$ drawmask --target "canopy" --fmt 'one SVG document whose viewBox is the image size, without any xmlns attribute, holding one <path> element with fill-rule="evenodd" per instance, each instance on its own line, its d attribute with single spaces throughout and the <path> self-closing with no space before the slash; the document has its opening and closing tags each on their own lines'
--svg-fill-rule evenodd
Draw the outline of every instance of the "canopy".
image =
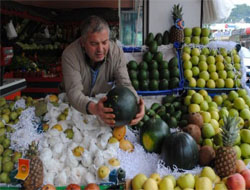
<svg viewBox="0 0 250 190">
<path fill-rule="evenodd" d="M 203 0 L 203 23 L 205 24 L 209 24 L 226 19 L 230 15 L 231 11 L 234 7 L 234 5 L 232 2 L 232 0 Z"/>
</svg>

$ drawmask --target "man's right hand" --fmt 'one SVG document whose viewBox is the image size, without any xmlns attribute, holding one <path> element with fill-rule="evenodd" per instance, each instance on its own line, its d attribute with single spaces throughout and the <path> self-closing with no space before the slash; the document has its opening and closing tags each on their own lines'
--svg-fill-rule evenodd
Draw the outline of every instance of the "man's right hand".
<svg viewBox="0 0 250 190">
<path fill-rule="evenodd" d="M 106 95 L 105 97 L 101 98 L 98 102 L 99 103 L 90 102 L 88 106 L 88 111 L 92 114 L 98 116 L 107 124 L 111 126 L 114 126 L 115 122 L 114 117 L 115 119 L 115 115 L 111 112 L 113 112 L 113 109 L 111 108 L 104 107 L 104 103 L 107 99 Z"/>
</svg>

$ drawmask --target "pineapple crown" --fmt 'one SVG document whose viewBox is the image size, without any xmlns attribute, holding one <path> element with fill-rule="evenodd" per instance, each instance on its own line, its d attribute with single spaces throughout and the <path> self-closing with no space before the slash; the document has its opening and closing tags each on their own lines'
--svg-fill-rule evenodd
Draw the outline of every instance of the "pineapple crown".
<svg viewBox="0 0 250 190">
<path fill-rule="evenodd" d="M 226 146 L 233 146 L 237 137 L 238 137 L 239 133 L 238 133 L 240 129 L 238 126 L 238 125 L 240 121 L 237 117 L 233 117 L 229 116 L 223 118 L 224 125 L 222 127 L 222 135 L 223 145 Z"/>
<path fill-rule="evenodd" d="M 29 145 L 29 148 L 26 153 L 26 157 L 30 158 L 34 156 L 37 156 L 38 154 L 38 143 L 35 142 L 35 141 L 31 141 L 33 142 Z"/>
<path fill-rule="evenodd" d="M 175 4 L 173 7 L 172 14 L 172 16 L 175 23 L 177 19 L 183 20 L 182 19 L 183 14 L 182 11 L 182 6 L 181 8 L 180 4 L 175 5 L 177 4 Z"/>
</svg>

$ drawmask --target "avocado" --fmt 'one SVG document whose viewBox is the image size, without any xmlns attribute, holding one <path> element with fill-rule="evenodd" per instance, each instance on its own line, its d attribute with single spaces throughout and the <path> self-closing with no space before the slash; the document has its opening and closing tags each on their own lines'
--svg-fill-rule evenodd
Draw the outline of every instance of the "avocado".
<svg viewBox="0 0 250 190">
<path fill-rule="evenodd" d="M 168 45 L 170 43 L 169 40 L 169 32 L 166 30 L 163 35 L 162 44 L 164 45 Z"/>
<path fill-rule="evenodd" d="M 154 39 L 157 43 L 158 46 L 161 46 L 162 44 L 163 39 L 163 35 L 161 33 L 157 33 Z"/>
<path fill-rule="evenodd" d="M 148 63 L 152 60 L 153 54 L 152 56 L 151 52 L 147 51 L 149 52 L 144 53 L 143 57 L 143 61 L 147 62 Z"/>
<path fill-rule="evenodd" d="M 155 53 L 157 52 L 158 47 L 157 42 L 153 40 L 154 41 L 150 42 L 149 47 L 149 51 L 154 54 Z"/>
<path fill-rule="evenodd" d="M 146 38 L 146 39 L 145 43 L 148 47 L 150 43 L 154 40 L 154 36 L 153 33 L 149 33 Z"/>
</svg>

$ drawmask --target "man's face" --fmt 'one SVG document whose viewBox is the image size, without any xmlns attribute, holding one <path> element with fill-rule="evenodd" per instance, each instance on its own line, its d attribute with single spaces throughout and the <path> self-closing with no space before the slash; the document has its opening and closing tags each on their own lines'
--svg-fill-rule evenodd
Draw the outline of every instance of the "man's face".
<svg viewBox="0 0 250 190">
<path fill-rule="evenodd" d="M 99 32 L 91 33 L 89 32 L 87 35 L 86 41 L 84 42 L 83 43 L 85 50 L 87 54 L 93 62 L 98 62 L 103 60 L 107 54 L 108 53 L 109 45 L 109 35 L 108 30 L 105 29 Z"/>
</svg>

